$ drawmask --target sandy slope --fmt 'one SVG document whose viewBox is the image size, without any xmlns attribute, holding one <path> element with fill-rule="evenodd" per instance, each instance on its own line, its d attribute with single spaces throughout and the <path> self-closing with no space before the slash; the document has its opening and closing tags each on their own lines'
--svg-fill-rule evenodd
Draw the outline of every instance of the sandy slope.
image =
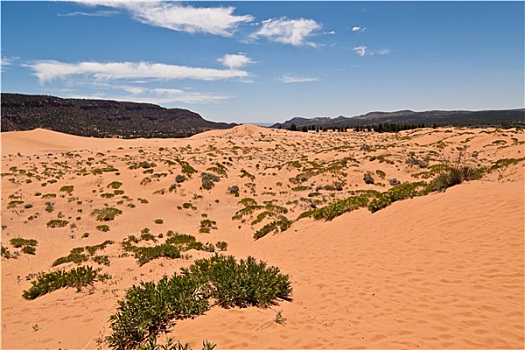
<svg viewBox="0 0 525 350">
<path fill-rule="evenodd" d="M 21 251 L 8 243 L 14 237 L 38 239 L 36 256 L 21 253 L 17 259 L 2 259 L 2 349 L 64 348 L 75 349 L 105 347 L 96 341 L 111 332 L 106 322 L 129 287 L 141 280 L 155 280 L 210 253 L 190 250 L 191 260 L 155 260 L 139 268 L 133 257 L 123 257 L 119 243 L 130 234 L 140 236 L 141 229 L 148 228 L 156 235 L 170 230 L 193 235 L 203 242 L 228 241 L 228 253 L 240 258 L 250 255 L 268 262 L 290 275 L 294 289 L 293 302 L 282 302 L 268 309 L 223 309 L 216 307 L 195 319 L 178 321 L 171 334 L 198 348 L 204 338 L 218 343 L 218 348 L 511 348 L 524 349 L 524 161 L 495 169 L 482 179 L 450 188 L 445 192 L 395 203 L 373 215 L 364 208 L 327 222 L 304 219 L 296 222 L 286 231 L 254 241 L 251 235 L 266 222 L 250 225 L 256 215 L 238 221 L 231 218 L 241 207 L 238 200 L 248 197 L 286 207 L 291 221 L 313 205 L 320 207 L 357 189 L 387 190 L 390 186 L 388 180 L 419 181 L 428 169 L 406 164 L 408 158 L 426 159 L 429 166 L 456 159 L 460 148 L 466 147 L 465 163 L 475 166 L 493 166 L 498 159 L 523 158 L 524 132 L 503 130 L 428 129 L 392 134 L 356 133 L 295 133 L 243 125 L 232 130 L 207 132 L 188 139 L 168 140 L 104 140 L 77 137 L 40 130 L 2 134 L 2 245 L 13 253 Z M 29 287 L 32 273 L 76 266 L 71 263 L 52 268 L 51 263 L 75 247 L 98 244 L 109 238 L 116 242 L 99 254 L 108 255 L 112 265 L 100 267 L 114 278 L 78 293 L 71 289 L 59 290 L 29 302 L 20 296 Z M 228 170 L 211 191 L 202 190 L 199 173 L 184 182 L 173 192 L 167 191 L 182 169 L 175 159 L 185 160 L 202 173 L 219 162 Z M 99 232 L 92 211 L 107 205 L 123 209 L 123 214 L 108 223 L 110 232 Z M 113 192 L 106 185 L 118 180 L 124 193 L 105 199 L 100 195 Z M 210 234 L 197 233 L 204 217 L 217 222 Z M 61 217 L 69 221 L 65 228 L 46 228 L 47 221 Z M 366 186 L 362 175 L 370 170 L 377 182 Z M 151 169 L 129 167 L 142 161 L 155 162 Z M 323 186 L 343 182 L 343 191 L 325 190 Z M 307 173 L 304 169 L 325 169 L 330 165 L 342 166 L 333 170 Z M 226 193 L 233 184 L 240 187 L 240 197 Z M 273 322 L 278 310 L 286 320 L 284 325 Z M 71 196 L 59 190 L 65 185 L 75 186 Z M 94 170 L 110 166 L 119 171 L 100 173 Z M 52 202 L 54 211 L 46 212 L 46 202 Z M 183 203 L 191 203 L 196 209 L 183 209 Z M 295 178 L 307 177 L 303 183 L 290 182 Z M 253 180 L 243 174 L 242 169 L 254 176 Z M 377 170 L 387 173 L 382 180 Z"/>
</svg>

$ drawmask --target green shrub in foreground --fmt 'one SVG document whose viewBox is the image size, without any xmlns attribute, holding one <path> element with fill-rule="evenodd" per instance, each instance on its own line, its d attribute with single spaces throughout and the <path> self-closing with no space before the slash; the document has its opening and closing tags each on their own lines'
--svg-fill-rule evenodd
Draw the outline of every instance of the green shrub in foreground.
<svg viewBox="0 0 525 350">
<path fill-rule="evenodd" d="M 266 307 L 274 303 L 276 299 L 290 300 L 292 290 L 288 275 L 282 275 L 277 267 L 267 267 L 266 263 L 262 261 L 257 263 L 256 259 L 250 256 L 245 260 L 241 260 L 238 264 L 233 256 L 224 256 L 216 255 L 208 259 L 201 259 L 197 260 L 187 269 L 183 269 L 183 274 L 200 276 L 211 284 L 211 296 L 216 300 L 218 305 L 227 308 L 236 306 L 240 307 L 255 306 Z"/>
<path fill-rule="evenodd" d="M 99 271 L 94 269 L 90 266 L 83 266 L 66 271 L 60 270 L 48 273 L 41 273 L 37 275 L 36 279 L 31 282 L 32 285 L 30 289 L 24 291 L 22 296 L 26 299 L 32 300 L 40 296 L 61 288 L 74 287 L 79 291 L 86 285 L 91 285 L 95 280 Z"/>
<path fill-rule="evenodd" d="M 118 302 L 119 306 L 116 313 L 109 318 L 112 334 L 105 339 L 112 349 L 125 350 L 138 348 L 151 349 L 147 346 L 155 341 L 157 335 L 167 330 L 176 320 L 201 315 L 210 308 L 209 299 L 213 298 L 222 307 L 245 307 L 251 305 L 265 307 L 274 303 L 277 298 L 289 300 L 292 292 L 291 284 L 287 275 L 282 275 L 277 267 L 267 267 L 265 262 L 258 262 L 252 257 L 237 263 L 234 257 L 217 255 L 208 259 L 201 259 L 196 261 L 179 275 L 175 274 L 170 278 L 164 276 L 158 283 L 150 282 L 143 282 L 127 290 L 125 298 Z M 213 345 L 204 343 L 206 349 L 213 349 Z"/>
</svg>

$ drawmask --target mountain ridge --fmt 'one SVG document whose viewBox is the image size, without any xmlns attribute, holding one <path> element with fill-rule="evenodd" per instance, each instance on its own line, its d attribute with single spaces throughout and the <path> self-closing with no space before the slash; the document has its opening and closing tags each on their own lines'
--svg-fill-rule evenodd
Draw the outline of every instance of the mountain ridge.
<svg viewBox="0 0 525 350">
<path fill-rule="evenodd" d="M 2 132 L 29 130 L 40 128 L 81 136 L 136 138 L 142 137 L 151 138 L 185 137 L 208 130 L 219 129 L 228 129 L 238 124 L 219 123 L 206 120 L 199 114 L 186 109 L 174 108 L 165 108 L 154 104 L 91 99 L 69 99 L 45 95 L 32 95 L 9 93 L 1 93 L 1 112 Z"/>
<path fill-rule="evenodd" d="M 525 109 L 509 109 L 505 110 L 483 110 L 479 111 L 457 110 L 431 110 L 418 112 L 410 110 L 403 110 L 391 112 L 375 111 L 360 115 L 351 117 L 339 116 L 334 118 L 328 117 L 316 117 L 312 118 L 296 117 L 289 119 L 282 123 L 276 123 L 271 126 L 273 128 L 289 128 L 294 124 L 298 127 L 310 126 L 323 127 L 351 127 L 373 125 L 389 123 L 406 125 L 411 124 L 424 124 L 428 126 L 434 125 L 443 126 L 447 125 L 462 126 L 513 125 L 525 125 Z"/>
</svg>

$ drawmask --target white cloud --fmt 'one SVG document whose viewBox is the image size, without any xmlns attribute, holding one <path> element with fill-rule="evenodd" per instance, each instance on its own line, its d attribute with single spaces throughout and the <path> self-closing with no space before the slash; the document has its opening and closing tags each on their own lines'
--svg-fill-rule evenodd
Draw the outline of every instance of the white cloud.
<svg viewBox="0 0 525 350">
<path fill-rule="evenodd" d="M 26 66 L 33 69 L 40 82 L 43 83 L 57 79 L 63 79 L 80 75 L 98 80 L 125 79 L 159 79 L 172 80 L 176 79 L 215 80 L 235 78 L 245 78 L 249 75 L 246 71 L 234 69 L 224 69 L 200 68 L 159 63 L 139 62 L 140 63 L 128 62 L 111 62 L 107 63 L 95 62 L 66 63 L 57 61 L 40 61 Z"/>
<path fill-rule="evenodd" d="M 318 78 L 310 77 L 300 77 L 288 75 L 285 75 L 279 79 L 281 82 L 286 83 L 296 83 L 311 82 L 315 82 L 320 80 Z"/>
<path fill-rule="evenodd" d="M 157 97 L 151 97 L 149 101 L 158 101 L 154 103 L 168 103 L 179 102 L 191 104 L 192 103 L 217 103 L 230 98 L 230 96 L 218 94 L 203 93 L 195 92 L 188 92 L 184 90 L 176 89 L 157 88 L 150 91 Z"/>
<path fill-rule="evenodd" d="M 336 32 L 332 30 L 332 31 L 327 32 L 323 32 L 323 34 L 328 35 L 336 35 Z"/>
<path fill-rule="evenodd" d="M 366 28 L 362 28 L 359 26 L 354 26 L 353 28 L 352 26 L 352 31 L 355 32 L 363 32 L 367 29 Z"/>
<path fill-rule="evenodd" d="M 4 72 L 5 71 L 7 67 L 11 66 L 13 62 L 18 60 L 20 58 L 18 57 L 1 57 L 0 66 L 0 72 Z"/>
<path fill-rule="evenodd" d="M 357 46 L 359 47 L 354 47 L 353 50 L 357 54 L 362 57 L 366 55 L 371 56 L 378 54 L 376 55 L 387 55 L 391 52 L 388 48 L 384 48 L 376 51 L 369 50 L 366 46 Z"/>
<path fill-rule="evenodd" d="M 367 47 L 365 46 L 357 46 L 359 47 L 354 47 L 353 50 L 354 51 L 360 56 L 362 57 L 366 55 L 367 51 L 366 53 Z"/>
<path fill-rule="evenodd" d="M 250 63 L 254 63 L 251 59 L 244 54 L 227 54 L 221 58 L 218 59 L 218 62 L 222 63 L 224 66 L 230 69 L 239 69 Z"/>
<path fill-rule="evenodd" d="M 199 7 L 183 6 L 177 3 L 172 2 L 154 1 L 141 2 L 127 1 L 96 1 L 81 1 L 83 4 L 95 6 L 99 5 L 109 7 L 118 8 L 126 10 L 132 14 L 134 19 L 143 23 L 172 30 L 193 33 L 206 33 L 223 36 L 231 36 L 237 28 L 239 24 L 253 21 L 253 17 L 249 15 L 239 16 L 233 14 L 235 7 Z"/>
<path fill-rule="evenodd" d="M 322 26 L 314 20 L 301 18 L 296 20 L 290 20 L 286 18 L 282 18 L 278 19 L 270 19 L 262 22 L 262 28 L 251 35 L 252 38 L 265 37 L 269 40 L 285 44 L 290 44 L 296 46 L 302 46 L 306 45 L 316 47 L 316 44 L 305 40 L 315 31 L 321 28 Z"/>
<path fill-rule="evenodd" d="M 77 12 L 72 12 L 64 14 L 58 14 L 58 16 L 63 17 L 88 16 L 86 17 L 109 17 L 119 13 L 116 11 L 105 11 L 87 12 L 75 11 Z"/>
</svg>

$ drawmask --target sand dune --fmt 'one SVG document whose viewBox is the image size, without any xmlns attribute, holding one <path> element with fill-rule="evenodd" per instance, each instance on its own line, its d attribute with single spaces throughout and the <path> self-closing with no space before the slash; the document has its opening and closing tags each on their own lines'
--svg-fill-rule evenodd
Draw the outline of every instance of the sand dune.
<svg viewBox="0 0 525 350">
<path fill-rule="evenodd" d="M 187 139 L 124 140 L 84 138 L 41 130 L 2 134 L 2 245 L 18 258 L 2 259 L 2 349 L 64 348 L 73 349 L 94 349 L 107 346 L 99 341 L 112 332 L 107 321 L 128 288 L 139 281 L 155 280 L 212 253 L 192 250 L 190 259 L 158 259 L 139 267 L 132 256 L 124 256 L 120 244 L 130 233 L 138 237 L 146 227 L 156 236 L 169 230 L 193 235 L 202 242 L 228 242 L 227 254 L 242 258 L 251 255 L 278 267 L 292 279 L 293 299 L 267 308 L 223 309 L 217 306 L 197 318 L 178 321 L 169 334 L 199 349 L 204 338 L 218 344 L 217 349 L 318 348 L 332 349 L 365 348 L 501 348 L 524 349 L 524 138 L 524 131 L 487 129 L 422 129 L 393 134 L 359 133 L 301 133 L 242 125 L 230 130 L 206 132 Z M 429 181 L 443 162 L 456 161 L 461 149 L 464 164 L 491 169 L 480 179 L 449 188 L 444 192 L 400 201 L 372 214 L 366 208 L 347 213 L 327 222 L 308 218 L 295 221 L 301 213 L 352 195 L 357 190 L 387 191 L 393 178 L 402 182 Z M 107 256 L 111 265 L 98 265 L 91 260 L 84 264 L 98 267 L 113 277 L 81 292 L 65 288 L 29 301 L 21 298 L 36 273 L 77 266 L 72 262 L 52 268 L 53 260 L 67 255 L 72 248 L 98 244 L 108 239 L 115 242 L 99 253 Z M 272 218 L 253 223 L 259 211 L 240 220 L 234 219 L 244 197 L 287 208 L 286 217 L 294 222 L 288 230 L 254 240 L 252 235 Z M 107 206 L 122 209 L 122 214 L 107 223 L 109 232 L 100 231 L 92 210 Z M 15 237 L 38 240 L 35 255 L 24 254 L 8 242 Z M 211 190 L 203 190 L 200 175 L 206 171 L 221 178 Z M 217 222 L 208 234 L 199 232 L 203 218 Z M 48 221 L 59 219 L 69 221 L 64 228 L 47 228 Z M 366 185 L 362 176 L 369 171 L 376 183 Z M 199 173 L 183 173 L 185 161 Z M 274 321 L 278 310 L 286 320 L 283 325 Z M 410 165 L 409 159 L 423 160 L 425 166 Z M 108 185 L 116 181 L 121 183 L 117 193 Z M 230 193 L 231 186 L 239 187 L 239 198 Z M 185 174 L 185 182 L 176 183 L 175 176 Z M 65 186 L 74 186 L 70 195 L 61 189 Z"/>
</svg>

